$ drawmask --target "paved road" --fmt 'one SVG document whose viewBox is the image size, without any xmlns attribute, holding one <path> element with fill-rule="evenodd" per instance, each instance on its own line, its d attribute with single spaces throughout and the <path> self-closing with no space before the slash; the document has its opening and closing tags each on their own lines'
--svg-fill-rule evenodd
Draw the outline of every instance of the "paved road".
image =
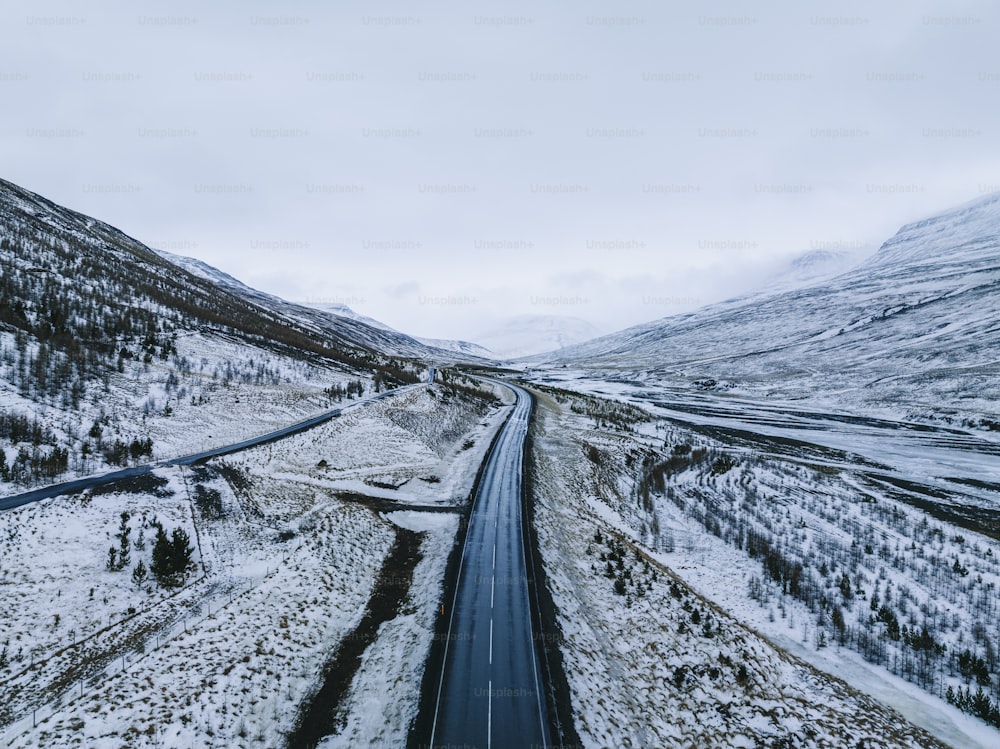
<svg viewBox="0 0 1000 749">
<path fill-rule="evenodd" d="M 451 610 L 448 634 L 434 712 L 431 747 L 541 747 L 550 745 L 549 724 L 540 675 L 539 652 L 532 634 L 525 552 L 526 535 L 521 513 L 521 474 L 523 447 L 530 413 L 530 398 L 524 390 L 511 385 L 517 396 L 516 406 L 490 454 L 474 502 Z"/>
<path fill-rule="evenodd" d="M 187 466 L 203 460 L 228 454 L 277 440 L 307 430 L 361 406 L 392 396 L 422 385 L 416 384 L 389 390 L 335 409 L 330 410 L 305 420 L 271 432 L 236 443 L 176 458 L 128 468 L 95 476 L 90 476 L 44 487 L 19 494 L 0 498 L 0 511 L 57 496 L 81 492 L 90 488 L 106 485 L 122 479 L 148 474 L 155 468 L 167 466 Z"/>
</svg>

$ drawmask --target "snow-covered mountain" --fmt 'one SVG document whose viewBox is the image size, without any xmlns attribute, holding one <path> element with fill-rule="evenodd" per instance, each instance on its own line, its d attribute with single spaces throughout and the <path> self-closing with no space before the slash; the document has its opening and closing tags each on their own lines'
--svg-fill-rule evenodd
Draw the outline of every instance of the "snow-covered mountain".
<svg viewBox="0 0 1000 749">
<path fill-rule="evenodd" d="M 358 313 L 347 305 L 338 303 L 311 303 L 300 305 L 288 302 L 278 297 L 255 290 L 232 276 L 198 259 L 174 254 L 163 250 L 154 250 L 162 257 L 195 275 L 210 281 L 243 297 L 268 306 L 280 308 L 292 317 L 325 327 L 329 322 L 328 317 L 336 318 L 339 325 L 345 325 L 351 328 L 358 339 L 383 353 L 427 359 L 449 358 L 449 355 L 458 354 L 464 359 L 495 359 L 495 355 L 482 347 L 468 342 L 411 337 L 378 320 Z M 318 316 L 312 313 L 313 309 L 323 314 Z"/>
<path fill-rule="evenodd" d="M 252 288 L 230 275 L 198 259 L 155 250 L 160 256 L 183 269 L 265 309 L 277 311 L 284 317 L 297 323 L 304 325 L 322 335 L 332 335 L 334 339 L 349 340 L 386 355 L 417 358 L 434 358 L 440 356 L 442 352 L 432 350 L 421 342 L 373 319 L 358 314 L 345 305 L 300 305 Z"/>
<path fill-rule="evenodd" d="M 857 254 L 841 250 L 818 249 L 809 251 L 795 257 L 771 279 L 765 285 L 758 293 L 765 294 L 789 290 L 819 283 L 848 271 L 862 262 L 863 258 Z"/>
<path fill-rule="evenodd" d="M 155 248 L 151 249 L 170 263 L 182 268 L 193 275 L 211 282 L 223 288 L 239 293 L 255 291 L 253 289 L 229 274 L 198 259 L 173 253 Z"/>
<path fill-rule="evenodd" d="M 458 355 L 462 360 L 475 360 L 480 359 L 493 360 L 497 358 L 494 353 L 476 344 L 460 340 L 437 339 L 412 336 L 414 340 L 431 349 L 430 356 L 449 358 L 448 354 Z M 322 303 L 308 305 L 328 314 L 360 322 L 370 327 L 398 334 L 397 330 L 373 318 L 358 313 L 347 305 L 339 304 Z"/>
<path fill-rule="evenodd" d="M 363 323 L 368 326 L 374 328 L 395 333 L 399 333 L 399 331 L 380 321 L 365 315 L 360 314 L 345 304 L 333 303 L 310 303 L 306 305 L 331 315 L 352 320 Z M 420 340 L 415 337 L 414 340 Z"/>
<path fill-rule="evenodd" d="M 191 449 L 192 439 L 219 441 L 244 434 L 239 430 L 277 426 L 325 408 L 348 384 L 365 390 L 419 379 L 423 366 L 417 359 L 438 354 L 409 337 L 292 304 L 254 290 L 218 270 L 192 259 L 162 256 L 114 227 L 63 207 L 6 181 L 0 184 L 0 490 L 126 464 L 145 458 L 174 456 Z"/>
<path fill-rule="evenodd" d="M 644 324 L 559 352 L 548 360 L 607 371 L 628 372 L 628 377 L 663 383 L 688 384 L 699 380 L 754 393 L 800 397 L 836 394 L 841 402 L 890 407 L 905 403 L 914 415 L 947 417 L 960 410 L 969 420 L 994 418 L 1000 391 L 997 363 L 1000 359 L 1000 323 L 995 312 L 1000 308 L 1000 195 L 991 195 L 922 221 L 905 225 L 876 254 L 855 268 L 826 281 L 788 290 L 730 300 L 691 313 Z"/>
<path fill-rule="evenodd" d="M 417 340 L 426 345 L 435 349 L 450 352 L 464 359 L 472 358 L 479 359 L 495 360 L 499 358 L 497 354 L 475 343 L 461 340 L 457 340 L 437 339 L 418 337 Z"/>
<path fill-rule="evenodd" d="M 590 322 L 577 317 L 558 315 L 522 314 L 508 319 L 496 327 L 475 337 L 476 343 L 502 358 L 511 359 L 556 351 L 595 338 L 602 332 Z"/>
</svg>

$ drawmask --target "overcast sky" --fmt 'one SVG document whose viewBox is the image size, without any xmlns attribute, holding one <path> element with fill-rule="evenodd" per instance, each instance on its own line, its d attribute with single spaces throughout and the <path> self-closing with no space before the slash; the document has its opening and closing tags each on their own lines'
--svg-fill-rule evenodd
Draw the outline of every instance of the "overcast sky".
<svg viewBox="0 0 1000 749">
<path fill-rule="evenodd" d="M 98 12 L 81 3 L 7 0 L 0 10 L 5 35 L 0 55 L 0 176 L 121 228 L 147 244 L 202 259 L 261 289 L 295 300 L 343 303 L 414 335 L 469 338 L 512 313 L 559 314 L 586 318 L 605 331 L 689 310 L 757 284 L 790 258 L 816 248 L 872 253 L 902 223 L 1000 189 L 998 15 L 996 4 L 983 0 L 876 2 L 453 2 L 217 2 L 103 2 Z"/>
</svg>

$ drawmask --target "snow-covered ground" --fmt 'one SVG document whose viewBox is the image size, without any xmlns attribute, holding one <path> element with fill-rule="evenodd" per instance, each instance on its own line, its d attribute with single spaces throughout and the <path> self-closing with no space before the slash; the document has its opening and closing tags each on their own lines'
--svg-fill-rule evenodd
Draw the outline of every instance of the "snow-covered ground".
<svg viewBox="0 0 1000 749">
<path fill-rule="evenodd" d="M 510 359 L 555 351 L 586 341 L 600 335 L 602 331 L 589 321 L 567 315 L 523 314 L 503 320 L 494 327 L 481 333 L 474 337 L 476 343 L 493 353 L 495 357 Z"/>
<path fill-rule="evenodd" d="M 694 390 L 697 382 L 713 381 L 718 388 L 755 397 L 808 401 L 814 408 L 824 405 L 861 413 L 896 412 L 900 418 L 989 429 L 1000 423 L 996 405 L 1000 397 L 996 327 L 1000 195 L 994 194 L 902 228 L 871 257 L 843 274 L 786 290 L 779 288 L 718 303 L 689 313 L 650 322 L 538 358 L 554 365 L 588 369 L 597 377 L 658 387 Z"/>
<path fill-rule="evenodd" d="M 123 361 L 123 371 L 109 373 L 107 388 L 91 387 L 75 410 L 58 401 L 49 403 L 21 394 L 14 383 L 19 380 L 11 364 L 0 363 L 0 408 L 37 419 L 42 428 L 51 430 L 62 444 L 89 444 L 90 456 L 81 458 L 78 450 L 72 451 L 68 471 L 56 477 L 61 481 L 111 468 L 101 456 L 102 446 L 149 437 L 153 442 L 152 458 L 159 460 L 229 444 L 288 425 L 338 405 L 323 392 L 325 388 L 361 380 L 366 395 L 372 393 L 372 381 L 323 366 L 255 348 L 218 335 L 180 334 L 176 341 L 177 354 L 166 361 L 154 356 L 148 364 L 135 359 Z M 20 447 L 32 447 L 26 442 L 5 447 L 8 466 L 13 463 Z M 14 346 L 12 334 L 0 332 L 0 351 Z M 5 493 L 15 493 L 25 487 L 3 482 L 0 488 Z M 96 422 L 102 431 L 96 438 L 89 433 Z"/>
<path fill-rule="evenodd" d="M 118 547 L 117 533 L 122 511 L 131 513 L 132 564 L 143 558 L 148 566 L 154 533 L 149 523 L 155 516 L 167 529 L 184 528 L 194 540 L 191 509 L 178 473 L 172 472 L 161 490 L 161 498 L 130 493 L 93 496 L 62 497 L 26 506 L 0 514 L 0 559 L 0 598 L 5 612 L 0 627 L 0 651 L 5 651 L 7 662 L 0 673 L 6 699 L 0 712 L 6 713 L 3 722 L 54 696 L 45 692 L 54 684 L 65 687 L 89 674 L 88 663 L 102 664 L 107 652 L 129 647 L 130 640 L 144 641 L 149 634 L 177 619 L 191 605 L 193 596 L 206 594 L 203 574 L 194 571 L 188 585 L 177 594 L 150 583 L 135 585 L 131 580 L 132 565 L 118 572 L 106 571 L 109 546 Z M 196 548 L 194 560 L 200 566 L 201 558 Z M 138 538 L 141 527 L 145 539 Z"/>
<path fill-rule="evenodd" d="M 679 436 L 653 420 L 619 429 L 596 424 L 585 403 L 542 397 L 535 451 L 537 519 L 541 547 L 563 630 L 563 648 L 579 734 L 585 745 L 647 746 L 651 745 L 750 746 L 786 739 L 796 746 L 855 746 L 862 738 L 867 746 L 937 746 L 936 740 L 911 724 L 922 726 L 950 745 L 988 746 L 996 731 L 948 706 L 941 698 L 892 677 L 885 670 L 858 657 L 839 658 L 831 627 L 827 646 L 817 654 L 815 617 L 795 600 L 784 601 L 785 618 L 778 617 L 776 592 L 770 592 L 774 622 L 750 595 L 750 578 L 761 575 L 761 563 L 711 534 L 691 516 L 671 509 L 654 491 L 651 504 L 642 502 L 635 483 L 648 455 Z M 797 508 L 781 502 L 777 517 Z M 792 655 L 807 658 L 822 670 L 815 670 Z M 859 616 L 868 609 L 867 602 L 855 603 Z M 820 672 L 843 676 L 851 687 Z M 747 679 L 740 679 L 739 664 L 745 664 Z M 967 551 L 975 541 L 966 533 Z M 622 596 L 614 592 L 620 578 Z"/>
<path fill-rule="evenodd" d="M 338 733 L 324 740 L 320 746 L 324 748 L 370 746 L 405 746 L 409 727 L 418 712 L 420 697 L 419 686 L 423 677 L 425 663 L 434 635 L 435 615 L 442 598 L 442 583 L 449 554 L 454 543 L 459 521 L 457 514 L 397 511 L 387 514 L 386 518 L 402 528 L 423 534 L 420 549 L 422 557 L 414 570 L 405 609 L 379 629 L 377 640 L 366 651 L 342 710 L 346 720 Z"/>
<path fill-rule="evenodd" d="M 996 508 L 1000 502 L 995 491 L 975 485 L 975 480 L 1000 483 L 1000 432 L 964 427 L 931 426 L 907 419 L 907 407 L 902 401 L 892 408 L 863 412 L 846 408 L 834 398 L 799 400 L 753 397 L 724 389 L 664 388 L 635 383 L 611 382 L 570 369 L 532 375 L 550 386 L 641 406 L 656 415 L 695 429 L 706 429 L 731 433 L 743 432 L 740 442 L 756 441 L 758 449 L 767 451 L 769 440 L 798 443 L 812 451 L 829 447 L 825 461 L 853 467 L 868 461 L 871 468 L 879 464 L 893 475 L 922 483 L 945 495 L 958 493 L 962 502 Z"/>
<path fill-rule="evenodd" d="M 508 410 L 497 406 L 485 411 L 481 402 L 464 395 L 450 395 L 447 387 L 436 385 L 415 389 L 350 412 L 309 431 L 269 445 L 232 456 L 229 461 L 250 473 L 259 486 L 293 477 L 297 481 L 322 490 L 357 494 L 417 505 L 455 506 L 467 501 L 477 470 L 496 431 Z"/>
<path fill-rule="evenodd" d="M 7 642 L 7 664 L 0 669 L 0 690 L 5 694 L 0 734 L 11 746 L 162 747 L 277 746 L 292 727 L 337 642 L 360 621 L 398 526 L 422 532 L 421 554 L 405 610 L 388 622 L 363 662 L 348 699 L 358 707 L 369 705 L 388 678 L 394 691 L 384 710 L 393 719 L 378 727 L 358 714 L 341 735 L 388 742 L 404 737 L 413 716 L 446 562 L 458 523 L 455 513 L 382 512 L 351 493 L 382 496 L 403 505 L 454 505 L 469 492 L 476 468 L 506 410 L 436 384 L 359 407 L 313 430 L 196 467 L 156 469 L 159 485 L 128 492 L 62 497 L 0 513 L 0 604 L 8 613 L 0 624 L 0 647 Z M 130 574 L 140 559 L 150 564 L 153 516 L 168 530 L 186 528 L 194 548 L 194 564 L 182 588 L 166 591 L 150 581 L 137 585 Z M 131 564 L 113 572 L 104 567 L 124 510 L 129 512 Z M 385 484 L 405 478 L 405 487 L 379 489 L 367 481 Z M 135 544 L 143 527 L 143 549 Z"/>
<path fill-rule="evenodd" d="M 26 736 L 26 745 L 103 747 L 136 746 L 277 746 L 294 723 L 297 705 L 306 697 L 329 650 L 360 616 L 375 580 L 378 559 L 387 550 L 392 534 L 365 509 L 331 504 L 316 509 L 315 524 L 301 543 L 262 582 L 142 658 L 122 672 L 96 685 Z"/>
</svg>

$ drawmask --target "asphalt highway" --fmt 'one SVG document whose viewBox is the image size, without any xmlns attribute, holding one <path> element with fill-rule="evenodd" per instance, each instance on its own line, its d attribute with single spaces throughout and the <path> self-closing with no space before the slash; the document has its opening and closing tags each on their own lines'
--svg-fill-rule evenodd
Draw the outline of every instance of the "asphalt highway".
<svg viewBox="0 0 1000 749">
<path fill-rule="evenodd" d="M 539 653 L 532 629 L 525 551 L 526 536 L 521 508 L 522 457 L 530 410 L 530 398 L 524 390 L 511 385 L 517 396 L 515 408 L 491 451 L 473 505 L 450 614 L 445 654 L 437 689 L 430 745 L 434 747 L 541 747 L 550 745 L 547 711 L 540 675 Z"/>
</svg>

